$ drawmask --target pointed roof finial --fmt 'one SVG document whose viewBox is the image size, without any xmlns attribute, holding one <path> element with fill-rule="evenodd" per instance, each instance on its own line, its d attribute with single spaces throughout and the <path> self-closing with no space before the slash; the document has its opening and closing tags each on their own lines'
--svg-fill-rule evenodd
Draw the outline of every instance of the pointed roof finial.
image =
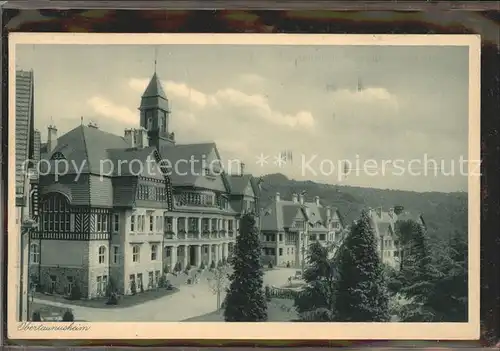
<svg viewBox="0 0 500 351">
<path fill-rule="evenodd" d="M 83 116 L 81 116 L 81 125 L 83 125 Z"/>
<path fill-rule="evenodd" d="M 155 47 L 155 51 L 154 64 L 154 72 L 156 75 L 157 63 L 158 49 L 159 48 Z"/>
</svg>

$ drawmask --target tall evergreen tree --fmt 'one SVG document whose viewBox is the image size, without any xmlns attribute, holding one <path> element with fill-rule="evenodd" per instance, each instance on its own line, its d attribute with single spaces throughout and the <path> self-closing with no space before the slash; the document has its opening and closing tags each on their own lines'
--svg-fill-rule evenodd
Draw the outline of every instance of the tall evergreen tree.
<svg viewBox="0 0 500 351">
<path fill-rule="evenodd" d="M 377 251 L 377 245 L 373 228 L 368 213 L 363 211 L 359 220 L 353 224 L 351 232 L 346 238 L 342 249 L 339 255 L 338 279 L 336 284 L 337 292 L 335 300 L 335 320 L 345 322 L 381 322 L 389 320 L 388 305 L 388 294 L 385 282 L 383 267 Z"/>
<path fill-rule="evenodd" d="M 333 320 L 334 312 L 335 288 L 335 281 L 334 260 L 328 258 L 328 249 L 317 242 L 309 246 L 308 261 L 308 266 L 304 272 L 303 277 L 306 283 L 306 285 L 301 294 L 296 297 L 295 302 L 295 306 L 300 315 L 301 319 L 307 321 L 328 321 Z"/>
<path fill-rule="evenodd" d="M 263 288 L 263 272 L 260 263 L 261 247 L 258 230 L 256 226 L 256 219 L 253 214 L 249 213 L 241 217 L 240 234 L 237 238 L 231 262 L 233 268 L 233 272 L 230 277 L 230 284 L 225 302 L 224 316 L 226 321 L 233 322 L 258 322 L 267 320 L 267 304 Z"/>
</svg>

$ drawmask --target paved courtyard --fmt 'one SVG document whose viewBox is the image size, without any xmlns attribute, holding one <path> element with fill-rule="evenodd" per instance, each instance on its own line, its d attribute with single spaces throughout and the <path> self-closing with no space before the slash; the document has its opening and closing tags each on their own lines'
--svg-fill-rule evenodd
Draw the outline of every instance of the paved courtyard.
<svg viewBox="0 0 500 351">
<path fill-rule="evenodd" d="M 182 283 L 186 280 L 186 276 L 173 277 L 171 280 L 173 284 L 179 288 L 179 292 L 146 302 L 140 305 L 123 308 L 120 307 L 103 309 L 78 306 L 36 299 L 33 301 L 49 305 L 71 308 L 76 320 L 81 320 L 95 322 L 130 321 L 180 321 L 203 315 L 217 310 L 217 300 L 216 296 L 212 291 L 207 280 L 207 272 L 200 279 L 199 283 L 192 285 L 186 285 Z M 294 275 L 297 269 L 285 268 L 279 268 L 272 270 L 266 271 L 264 275 L 264 285 L 269 285 L 279 287 L 286 284 L 290 276 Z M 224 297 L 225 296 L 221 296 L 221 301 Z"/>
</svg>

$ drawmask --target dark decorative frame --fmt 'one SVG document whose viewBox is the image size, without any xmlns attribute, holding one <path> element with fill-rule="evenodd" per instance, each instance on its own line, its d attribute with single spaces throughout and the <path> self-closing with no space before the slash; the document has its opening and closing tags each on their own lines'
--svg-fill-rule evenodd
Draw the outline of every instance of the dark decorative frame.
<svg viewBox="0 0 500 351">
<path fill-rule="evenodd" d="M 480 34 L 482 42 L 481 67 L 481 156 L 482 160 L 481 195 L 481 342 L 397 342 L 393 341 L 361 342 L 336 341 L 294 342 L 258 341 L 233 342 L 229 340 L 211 341 L 154 340 L 129 342 L 119 340 L 64 342 L 67 346 L 80 345 L 85 347 L 110 345 L 114 348 L 136 346 L 168 346 L 172 350 L 182 350 L 175 345 L 192 347 L 211 346 L 215 350 L 222 346 L 238 349 L 257 346 L 340 346 L 399 347 L 469 347 L 494 346 L 500 338 L 500 240 L 498 232 L 500 225 L 500 75 L 500 7 L 498 2 L 437 1 L 405 2 L 378 1 L 374 2 L 282 1 L 269 2 L 260 0 L 246 1 L 119 1 L 32 1 L 23 2 L 5 2 L 1 3 L 2 45 L 2 113 L 3 117 L 2 140 L 2 188 L 7 190 L 7 152 L 8 128 L 7 111 L 8 93 L 7 89 L 8 33 L 13 32 L 147 32 L 252 33 L 318 33 L 397 34 Z M 50 346 L 52 342 L 45 340 L 34 341 L 6 340 L 6 313 L 3 313 L 1 333 L 6 349 L 34 345 Z M 3 195 L 3 223 L 4 233 L 1 237 L 3 249 L 2 279 L 6 280 L 7 232 L 7 196 Z M 3 308 L 6 302 L 6 284 L 1 284 Z M 135 7 L 143 10 L 126 10 Z"/>
</svg>

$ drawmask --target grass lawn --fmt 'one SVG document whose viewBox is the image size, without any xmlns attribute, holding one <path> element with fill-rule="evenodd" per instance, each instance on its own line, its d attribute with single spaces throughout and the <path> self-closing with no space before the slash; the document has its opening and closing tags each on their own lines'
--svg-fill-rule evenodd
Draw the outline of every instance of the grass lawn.
<svg viewBox="0 0 500 351">
<path fill-rule="evenodd" d="M 42 300 L 57 302 L 71 305 L 102 309 L 105 308 L 120 308 L 129 307 L 160 298 L 177 292 L 178 290 L 175 286 L 172 290 L 168 290 L 160 288 L 158 289 L 144 291 L 143 293 L 138 293 L 135 295 L 126 295 L 120 297 L 117 305 L 107 305 L 108 298 L 102 298 L 86 300 L 85 299 L 79 300 L 70 300 L 63 296 L 52 295 L 48 295 L 36 292 L 35 297 Z"/>
<path fill-rule="evenodd" d="M 294 301 L 290 299 L 285 299 L 273 298 L 268 304 L 268 322 L 288 322 L 299 318 L 294 308 Z M 188 322 L 224 322 L 223 310 L 222 310 L 212 312 L 207 314 L 191 318 L 183 321 Z"/>
</svg>

